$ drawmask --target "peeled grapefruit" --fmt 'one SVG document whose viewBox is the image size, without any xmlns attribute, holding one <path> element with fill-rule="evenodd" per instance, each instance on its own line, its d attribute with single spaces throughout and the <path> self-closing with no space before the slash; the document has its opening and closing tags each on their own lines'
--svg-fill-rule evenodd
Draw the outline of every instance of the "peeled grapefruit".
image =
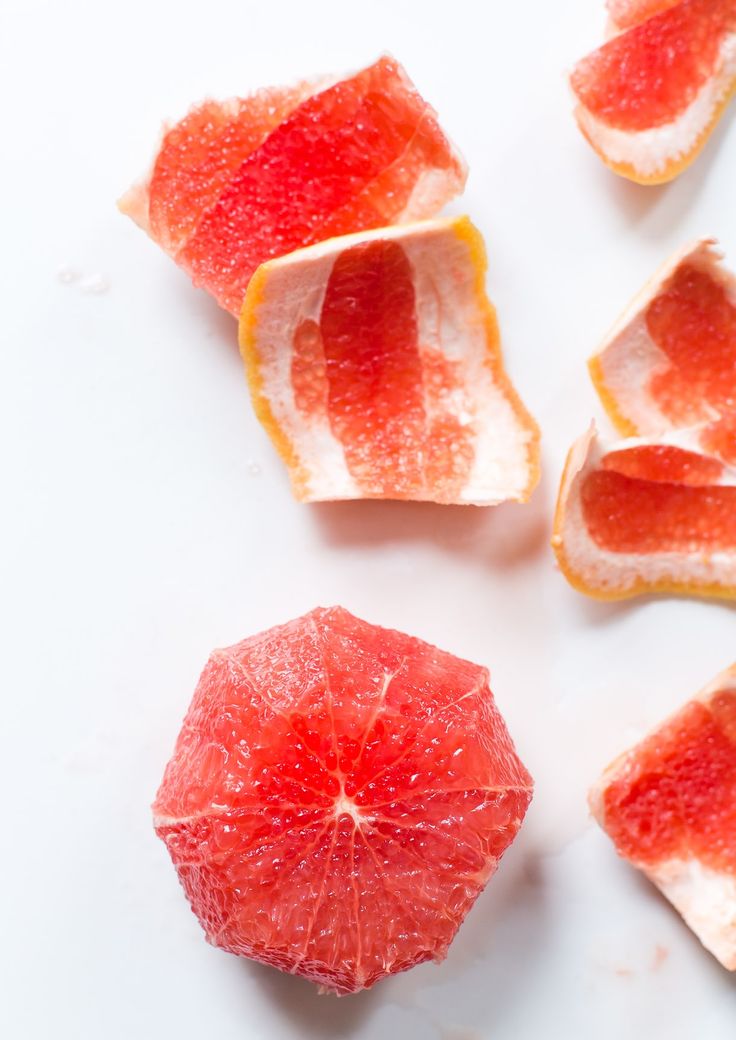
<svg viewBox="0 0 736 1040">
<path fill-rule="evenodd" d="M 261 262 L 331 236 L 432 215 L 450 198 L 462 190 L 467 172 L 463 161 L 444 134 L 431 107 L 422 99 L 399 64 L 385 56 L 355 75 L 336 82 L 262 91 L 246 99 L 204 103 L 165 133 L 150 174 L 121 200 L 120 207 L 151 235 L 183 268 L 225 308 L 238 316 L 249 278 Z"/>
<path fill-rule="evenodd" d="M 669 435 L 665 442 L 634 438 L 607 445 L 600 442 L 593 428 L 571 448 L 560 487 L 552 542 L 561 570 L 574 588 L 600 599 L 617 599 L 648 592 L 669 592 L 736 598 L 736 468 L 701 450 L 698 430 L 685 430 Z"/>
<path fill-rule="evenodd" d="M 612 13 L 614 23 L 625 29 L 578 63 L 571 75 L 571 85 L 577 101 L 575 116 L 582 132 L 605 163 L 616 172 L 645 185 L 669 181 L 685 169 L 701 150 L 736 89 L 736 0 L 685 0 L 675 3 L 613 2 Z"/>
<path fill-rule="evenodd" d="M 656 436 L 683 425 L 701 424 L 701 447 L 736 464 L 736 277 L 723 266 L 713 239 L 701 239 L 684 247 L 665 263 L 627 309 L 589 364 L 594 384 L 613 422 L 623 434 Z"/>
<path fill-rule="evenodd" d="M 611 764 L 590 794 L 590 806 L 598 822 L 611 838 L 619 854 L 645 873 L 671 902 L 704 945 L 729 970 L 736 970 L 736 665 L 732 666 L 642 741 Z"/>
<path fill-rule="evenodd" d="M 210 941 L 223 949 L 304 976 L 330 991 L 349 994 L 428 959 L 441 960 L 462 921 L 518 831 L 531 798 L 533 782 L 516 753 L 489 689 L 487 670 L 457 658 L 419 640 L 360 621 L 341 608 L 322 609 L 212 654 L 199 683 L 153 807 L 156 832 L 165 842 L 187 896 Z"/>
<path fill-rule="evenodd" d="M 240 341 L 256 410 L 287 464 L 296 497 L 304 501 L 364 497 L 420 499 L 444 503 L 492 504 L 507 499 L 526 500 L 539 478 L 538 429 L 514 391 L 502 364 L 496 315 L 485 293 L 486 258 L 481 236 L 466 217 L 420 223 L 333 239 L 264 264 L 250 281 L 241 316 Z"/>
</svg>

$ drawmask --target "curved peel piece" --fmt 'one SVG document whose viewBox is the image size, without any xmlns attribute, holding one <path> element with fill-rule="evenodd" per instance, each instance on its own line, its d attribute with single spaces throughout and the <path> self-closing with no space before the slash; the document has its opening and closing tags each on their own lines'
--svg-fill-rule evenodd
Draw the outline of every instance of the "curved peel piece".
<svg viewBox="0 0 736 1040">
<path fill-rule="evenodd" d="M 736 394 L 734 390 L 734 372 L 736 368 L 736 277 L 724 267 L 714 239 L 704 238 L 682 247 L 663 265 L 626 309 L 597 353 L 589 361 L 590 374 L 608 414 L 620 432 L 626 435 L 656 436 L 685 425 L 701 424 L 700 446 L 729 462 L 736 462 Z"/>
<path fill-rule="evenodd" d="M 736 971 L 736 667 L 735 663 L 634 747 L 613 762 L 590 792 L 589 801 L 594 817 L 613 842 L 618 853 L 645 874 L 671 902 L 703 944 L 728 970 Z"/>
<path fill-rule="evenodd" d="M 699 429 L 674 432 L 658 442 L 635 438 L 608 445 L 599 442 L 594 426 L 570 449 L 559 491 L 552 542 L 561 571 L 574 588 L 598 599 L 619 599 L 650 592 L 665 592 L 736 599 L 736 468 L 700 451 Z"/>
<path fill-rule="evenodd" d="M 249 278 L 261 262 L 336 235 L 432 215 L 464 187 L 467 171 L 463 160 L 443 133 L 432 108 L 420 96 L 401 66 L 391 58 L 384 57 L 345 80 L 261 91 L 245 99 L 204 103 L 165 133 L 150 174 L 121 200 L 119 205 L 190 274 L 195 284 L 208 290 L 223 307 L 238 316 Z"/>
<path fill-rule="evenodd" d="M 296 497 L 303 501 L 374 497 L 490 505 L 509 499 L 526 501 L 537 482 L 539 470 L 538 429 L 514 390 L 503 367 L 495 313 L 484 291 L 486 260 L 481 236 L 466 217 L 424 222 L 333 239 L 261 265 L 246 293 L 240 324 L 240 342 L 256 411 L 287 465 Z"/>
<path fill-rule="evenodd" d="M 577 64 L 571 75 L 571 85 L 577 101 L 575 116 L 581 131 L 604 162 L 617 173 L 643 185 L 668 182 L 684 170 L 700 152 L 736 90 L 736 3 L 732 0 L 685 0 L 675 3 L 632 1 L 612 4 L 613 27 L 624 29 Z"/>
</svg>

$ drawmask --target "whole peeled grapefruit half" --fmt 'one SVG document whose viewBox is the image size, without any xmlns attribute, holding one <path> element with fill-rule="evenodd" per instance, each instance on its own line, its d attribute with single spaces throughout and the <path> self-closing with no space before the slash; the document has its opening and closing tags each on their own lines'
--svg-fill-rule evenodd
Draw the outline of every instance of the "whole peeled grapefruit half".
<svg viewBox="0 0 736 1040">
<path fill-rule="evenodd" d="M 532 780 L 518 757 L 489 689 L 487 670 L 406 635 L 363 622 L 341 608 L 321 609 L 212 654 L 202 675 L 153 806 L 155 829 L 167 846 L 187 896 L 211 944 L 304 976 L 330 991 L 349 994 L 426 960 L 442 960 L 462 921 L 519 830 L 532 795 Z"/>
</svg>

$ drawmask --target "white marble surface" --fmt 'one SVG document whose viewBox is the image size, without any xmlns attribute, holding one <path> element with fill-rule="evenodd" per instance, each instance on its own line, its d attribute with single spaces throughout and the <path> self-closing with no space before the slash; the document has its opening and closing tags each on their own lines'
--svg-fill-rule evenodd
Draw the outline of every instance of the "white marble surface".
<svg viewBox="0 0 736 1040">
<path fill-rule="evenodd" d="M 601 38 L 605 18 L 598 0 L 526 3 L 288 2 L 129 3 L 114 16 L 104 3 L 5 0 L 1 38 L 5 191 L 0 425 L 3 449 L 2 569 L 4 660 L 0 766 L 5 797 L 0 841 L 6 902 L 2 928 L 0 1033 L 11 1040 L 145 1040 L 215 1036 L 220 1040 L 534 1040 L 549 1039 L 733 1040 L 736 981 L 716 965 L 653 889 L 619 861 L 586 816 L 585 788 L 614 754 L 736 657 L 736 612 L 723 604 L 666 600 L 603 606 L 579 597 L 555 571 L 548 541 L 553 499 L 565 451 L 594 415 L 604 422 L 583 363 L 619 311 L 668 252 L 698 234 L 716 234 L 736 267 L 736 115 L 727 116 L 697 164 L 672 186 L 645 190 L 615 178 L 596 159 L 574 127 L 562 71 Z M 387 48 L 403 62 L 471 163 L 465 208 L 488 237 L 490 293 L 498 306 L 509 368 L 543 430 L 544 479 L 530 506 L 479 510 L 385 503 L 297 506 L 268 441 L 251 413 L 231 322 L 113 207 L 115 198 L 147 162 L 161 117 L 179 115 L 192 100 L 366 63 Z M 494 691 L 538 787 L 528 822 L 441 967 L 424 966 L 353 999 L 318 998 L 307 984 L 207 947 L 150 825 L 148 807 L 207 651 L 319 605 L 338 602 L 371 620 L 413 632 L 492 668 Z"/>
</svg>

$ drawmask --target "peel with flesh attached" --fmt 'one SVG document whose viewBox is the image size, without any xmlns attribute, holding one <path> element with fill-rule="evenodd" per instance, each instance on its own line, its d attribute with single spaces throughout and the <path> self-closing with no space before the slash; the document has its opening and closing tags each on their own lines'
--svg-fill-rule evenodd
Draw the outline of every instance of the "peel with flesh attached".
<svg viewBox="0 0 736 1040">
<path fill-rule="evenodd" d="M 701 451 L 698 429 L 673 432 L 661 441 L 634 438 L 607 445 L 600 442 L 593 427 L 570 450 L 561 482 L 555 518 L 552 543 L 563 574 L 575 589 L 599 599 L 619 599 L 650 592 L 665 592 L 736 599 L 736 469 Z"/>
<path fill-rule="evenodd" d="M 449 199 L 463 190 L 467 171 L 463 160 L 443 133 L 433 110 L 419 95 L 400 64 L 384 56 L 374 64 L 342 80 L 260 91 L 248 98 L 206 102 L 165 132 L 150 174 L 119 201 L 120 209 L 131 217 L 188 272 L 195 284 L 208 290 L 223 307 L 238 316 L 249 278 L 261 262 L 332 236 L 434 215 Z"/>
<path fill-rule="evenodd" d="M 569 79 L 577 102 L 575 117 L 584 136 L 607 165 L 617 173 L 641 184 L 659 184 L 673 179 L 693 161 L 706 142 L 736 90 L 736 0 L 682 0 L 678 3 L 635 3 L 615 3 L 611 12 L 615 29 L 623 23 L 624 29 L 577 64 Z"/>
<path fill-rule="evenodd" d="M 375 497 L 489 505 L 508 499 L 526 501 L 539 477 L 538 429 L 514 390 L 503 367 L 495 313 L 485 293 L 486 258 L 481 236 L 466 217 L 413 224 L 333 239 L 264 264 L 251 279 L 241 315 L 240 341 L 255 409 L 287 465 L 295 496 L 303 501 Z"/>
<path fill-rule="evenodd" d="M 643 872 L 675 907 L 702 943 L 728 970 L 736 971 L 736 665 L 732 665 L 697 695 L 629 751 L 615 759 L 589 794 L 590 807 L 597 821 L 613 841 L 618 853 Z"/>
<path fill-rule="evenodd" d="M 589 363 L 590 373 L 597 391 L 612 421 L 623 435 L 657 436 L 686 425 L 701 424 L 700 447 L 736 463 L 736 277 L 724 267 L 714 239 L 702 238 L 678 250 L 650 280 L 625 311 Z"/>
</svg>

